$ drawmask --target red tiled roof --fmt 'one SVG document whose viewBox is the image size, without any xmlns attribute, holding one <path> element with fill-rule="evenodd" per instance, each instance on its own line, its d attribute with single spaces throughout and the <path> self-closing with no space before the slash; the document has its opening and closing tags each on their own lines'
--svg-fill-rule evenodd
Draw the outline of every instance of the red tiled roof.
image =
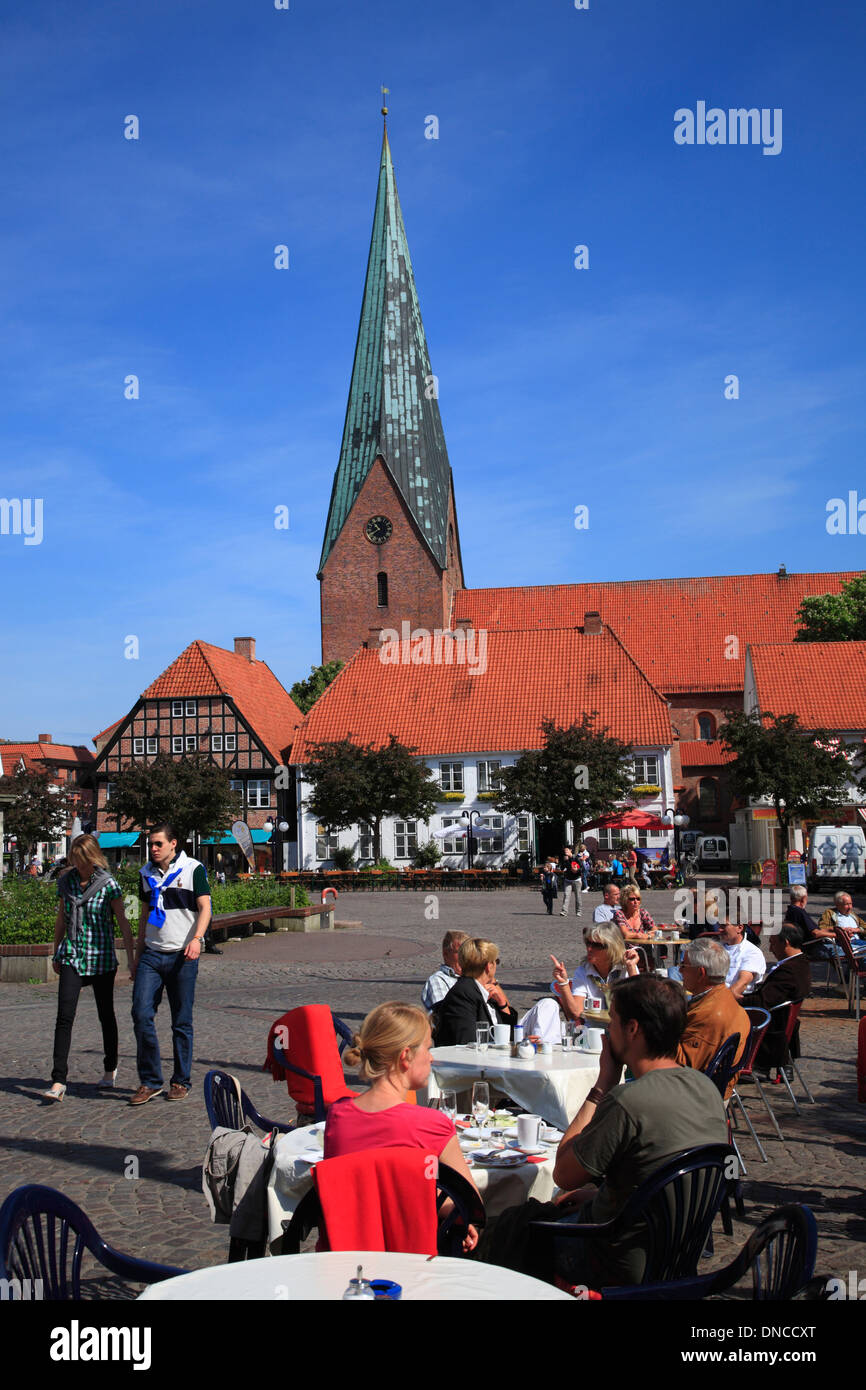
<svg viewBox="0 0 866 1390">
<path fill-rule="evenodd" d="M 722 746 L 720 741 L 682 740 L 678 743 L 682 768 L 703 766 L 716 767 L 735 761 L 735 754 Z"/>
<path fill-rule="evenodd" d="M 115 731 L 123 721 L 122 719 L 116 721 L 99 733 L 93 737 L 92 741 L 96 745 L 103 739 Z"/>
<path fill-rule="evenodd" d="M 303 763 L 311 744 L 351 737 L 356 743 L 384 745 L 391 733 L 423 756 L 476 751 L 515 751 L 542 746 L 541 720 L 548 717 L 562 726 L 578 721 L 584 712 L 598 711 L 599 724 L 632 746 L 670 746 L 671 735 L 668 705 L 611 632 L 589 637 L 569 629 L 534 632 L 490 632 L 487 640 L 486 671 L 469 675 L 467 665 L 382 664 L 379 648 L 360 649 L 314 705 L 297 732 L 291 756 L 294 763 Z"/>
<path fill-rule="evenodd" d="M 792 641 L 795 631 L 795 616 L 804 596 L 837 592 L 859 572 L 810 574 L 766 574 L 676 579 L 662 579 L 457 591 L 454 600 L 453 625 L 466 618 L 477 630 L 530 630 L 582 626 L 586 611 L 600 611 L 602 620 L 620 636 L 647 676 L 663 692 L 743 690 L 745 647 L 755 643 Z M 729 636 L 738 637 L 739 650 L 736 659 L 724 656 Z"/>
<path fill-rule="evenodd" d="M 265 663 L 197 640 L 192 642 L 144 692 L 142 698 L 195 698 L 222 694 L 230 697 L 261 740 L 278 761 L 304 715 Z"/>
<path fill-rule="evenodd" d="M 54 743 L 24 742 L 0 742 L 0 756 L 7 767 L 7 760 L 23 758 L 27 764 L 35 761 L 89 764 L 95 761 L 94 755 L 84 746 L 73 746 Z"/>
<path fill-rule="evenodd" d="M 750 651 L 760 711 L 777 715 L 794 713 L 805 728 L 825 728 L 841 731 L 866 731 L 866 641 L 795 644 L 768 644 L 753 646 Z"/>
</svg>

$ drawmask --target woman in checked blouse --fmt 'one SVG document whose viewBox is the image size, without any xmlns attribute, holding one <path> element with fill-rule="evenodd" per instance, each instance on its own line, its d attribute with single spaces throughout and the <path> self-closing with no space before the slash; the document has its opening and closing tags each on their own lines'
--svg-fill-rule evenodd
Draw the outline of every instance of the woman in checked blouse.
<svg viewBox="0 0 866 1390">
<path fill-rule="evenodd" d="M 59 977 L 57 1022 L 55 1026 L 52 1086 L 42 1094 L 46 1099 L 61 1100 L 66 1092 L 67 1067 L 72 1028 L 82 986 L 92 985 L 103 1037 L 104 1073 L 101 1084 L 113 1087 L 117 1070 L 118 1032 L 113 1003 L 114 980 L 118 966 L 114 945 L 116 921 L 124 940 L 131 981 L 135 972 L 135 951 L 132 932 L 125 914 L 121 889 L 110 873 L 96 837 L 84 834 L 73 841 L 69 856 L 72 867 L 58 880 L 59 905 L 55 927 L 53 969 Z"/>
</svg>

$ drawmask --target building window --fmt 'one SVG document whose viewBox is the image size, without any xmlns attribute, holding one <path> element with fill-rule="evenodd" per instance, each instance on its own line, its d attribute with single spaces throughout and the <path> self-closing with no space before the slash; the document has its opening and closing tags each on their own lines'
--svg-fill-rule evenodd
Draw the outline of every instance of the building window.
<svg viewBox="0 0 866 1390">
<path fill-rule="evenodd" d="M 364 823 L 359 823 L 358 828 L 358 837 L 359 835 L 358 847 L 359 859 L 364 860 L 373 858 L 373 831 L 371 825 Z"/>
<path fill-rule="evenodd" d="M 183 701 L 176 700 L 172 702 L 171 708 L 172 718 L 183 717 Z"/>
<path fill-rule="evenodd" d="M 158 737 L 148 737 L 146 741 L 147 754 L 156 754 L 158 751 Z"/>
<path fill-rule="evenodd" d="M 329 832 L 324 825 L 316 824 L 316 858 L 321 861 L 331 859 L 338 846 L 339 838 L 337 833 Z"/>
<path fill-rule="evenodd" d="M 478 792 L 492 792 L 501 790 L 501 781 L 500 777 L 501 763 L 497 761 L 482 761 L 477 764 L 478 776 Z"/>
<path fill-rule="evenodd" d="M 183 736 L 172 736 L 172 753 L 183 753 Z"/>
<path fill-rule="evenodd" d="M 447 837 L 443 839 L 442 846 L 443 854 L 462 854 L 465 846 L 465 837 L 458 837 Z M 442 817 L 442 828 L 447 829 L 461 825 L 460 819 L 456 817 Z"/>
<path fill-rule="evenodd" d="M 211 751 L 223 751 L 223 735 L 211 735 Z"/>
<path fill-rule="evenodd" d="M 715 735 L 715 719 L 709 714 L 702 714 L 698 716 L 698 736 L 700 740 L 708 741 L 712 741 Z"/>
<path fill-rule="evenodd" d="M 105 800 L 104 804 L 107 806 L 111 800 L 116 785 L 108 782 L 105 785 Z"/>
<path fill-rule="evenodd" d="M 531 853 L 531 830 L 529 814 L 521 814 L 516 817 L 517 825 L 517 849 L 518 853 Z"/>
<path fill-rule="evenodd" d="M 464 791 L 463 770 L 463 763 L 440 763 L 440 787 L 442 791 L 451 792 L 460 792 Z"/>
<path fill-rule="evenodd" d="M 612 833 L 609 829 L 601 828 L 595 831 L 598 843 L 598 847 L 600 851 L 610 852 L 613 846 Z"/>
<path fill-rule="evenodd" d="M 198 745 L 198 740 L 196 735 L 187 735 L 185 738 L 185 751 L 197 751 Z"/>
<path fill-rule="evenodd" d="M 225 751 L 236 751 L 237 743 L 237 738 L 235 734 L 225 735 Z"/>
<path fill-rule="evenodd" d="M 504 818 L 500 816 L 485 816 L 475 823 L 497 832 L 492 835 L 477 836 L 478 853 L 487 854 L 500 854 L 504 852 Z"/>
<path fill-rule="evenodd" d="M 386 572 L 379 572 L 377 575 L 377 603 L 379 607 L 388 607 L 388 578 Z"/>
<path fill-rule="evenodd" d="M 647 755 L 649 756 L 639 756 L 634 758 L 634 784 L 659 786 L 659 765 L 657 756 Z"/>
<path fill-rule="evenodd" d="M 417 820 L 396 820 L 394 826 L 395 858 L 400 859 L 409 859 L 414 855 L 417 849 Z"/>
<path fill-rule="evenodd" d="M 144 753 L 145 745 L 144 738 L 133 738 L 133 755 L 140 755 Z"/>
<path fill-rule="evenodd" d="M 698 797 L 699 811 L 700 817 L 711 818 L 716 817 L 718 813 L 717 800 L 717 784 L 713 778 L 703 778 L 699 784 Z"/>
<path fill-rule="evenodd" d="M 271 804 L 271 794 L 270 781 L 254 779 L 247 782 L 247 803 L 250 808 L 268 808 Z"/>
</svg>

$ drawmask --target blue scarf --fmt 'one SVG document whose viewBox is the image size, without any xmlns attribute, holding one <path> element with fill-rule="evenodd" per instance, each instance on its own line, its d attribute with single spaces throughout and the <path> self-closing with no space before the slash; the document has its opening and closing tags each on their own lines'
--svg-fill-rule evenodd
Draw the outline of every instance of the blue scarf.
<svg viewBox="0 0 866 1390">
<path fill-rule="evenodd" d="M 183 865 L 159 881 L 152 875 L 142 875 L 150 891 L 150 910 L 147 921 L 148 925 L 152 925 L 159 929 L 164 925 L 166 918 L 166 913 L 160 902 L 162 891 L 181 874 Z"/>
</svg>

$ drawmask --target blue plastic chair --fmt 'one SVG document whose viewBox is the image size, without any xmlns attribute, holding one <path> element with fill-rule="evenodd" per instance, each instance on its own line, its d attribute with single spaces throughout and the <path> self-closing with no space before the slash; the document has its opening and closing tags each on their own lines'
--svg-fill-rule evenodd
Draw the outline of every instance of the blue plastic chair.
<svg viewBox="0 0 866 1390">
<path fill-rule="evenodd" d="M 273 1121 L 261 1116 L 247 1095 L 230 1074 L 215 1069 L 208 1072 L 204 1079 L 204 1096 L 208 1117 L 212 1130 L 219 1126 L 231 1129 L 242 1129 L 246 1120 L 264 1133 L 276 1130 L 281 1133 L 291 1132 L 295 1125 Z"/>
<path fill-rule="evenodd" d="M 691 1278 L 668 1282 L 647 1283 L 637 1286 L 605 1289 L 602 1294 L 603 1300 L 695 1300 L 723 1294 L 735 1286 L 750 1269 L 752 1273 L 752 1298 L 756 1301 L 787 1301 L 807 1287 L 813 1277 L 817 1248 L 817 1227 L 813 1213 L 808 1206 L 793 1204 L 778 1208 L 754 1231 L 738 1256 L 721 1270 Z"/>
<path fill-rule="evenodd" d="M 643 1282 L 659 1282 L 695 1276 L 715 1218 L 727 1196 L 730 1185 L 725 1169 L 734 1152 L 729 1146 L 720 1144 L 699 1147 L 676 1155 L 633 1193 L 617 1216 L 605 1223 L 574 1223 L 568 1220 L 531 1222 L 528 1273 L 551 1282 L 554 1277 L 554 1242 L 582 1239 L 614 1240 L 637 1225 L 643 1228 L 642 1246 L 647 1254 Z"/>
<path fill-rule="evenodd" d="M 348 1025 L 332 1011 L 332 1015 L 338 1046 L 339 1053 L 341 1057 L 347 1046 L 352 1046 L 354 1042 L 353 1033 Z"/>
<path fill-rule="evenodd" d="M 101 1264 L 114 1274 L 132 1282 L 150 1284 L 187 1273 L 184 1269 L 161 1265 L 125 1255 L 113 1249 L 99 1236 L 86 1214 L 65 1195 L 49 1187 L 38 1185 L 26 1185 L 13 1190 L 0 1209 L 0 1279 L 42 1283 L 41 1298 L 47 1301 L 79 1300 L 81 1296 L 80 1270 L 85 1248 Z"/>
<path fill-rule="evenodd" d="M 273 1056 L 278 1065 L 312 1082 L 314 1093 L 314 1107 L 312 1115 L 303 1116 L 305 1124 L 321 1122 L 327 1118 L 327 1108 L 324 1102 L 322 1080 L 320 1076 L 310 1073 L 296 1064 L 289 1061 L 279 1044 L 274 1037 L 273 1046 Z M 353 1045 L 354 1039 L 351 1029 L 344 1021 L 331 1011 L 338 1051 L 341 1058 L 347 1046 Z"/>
</svg>

